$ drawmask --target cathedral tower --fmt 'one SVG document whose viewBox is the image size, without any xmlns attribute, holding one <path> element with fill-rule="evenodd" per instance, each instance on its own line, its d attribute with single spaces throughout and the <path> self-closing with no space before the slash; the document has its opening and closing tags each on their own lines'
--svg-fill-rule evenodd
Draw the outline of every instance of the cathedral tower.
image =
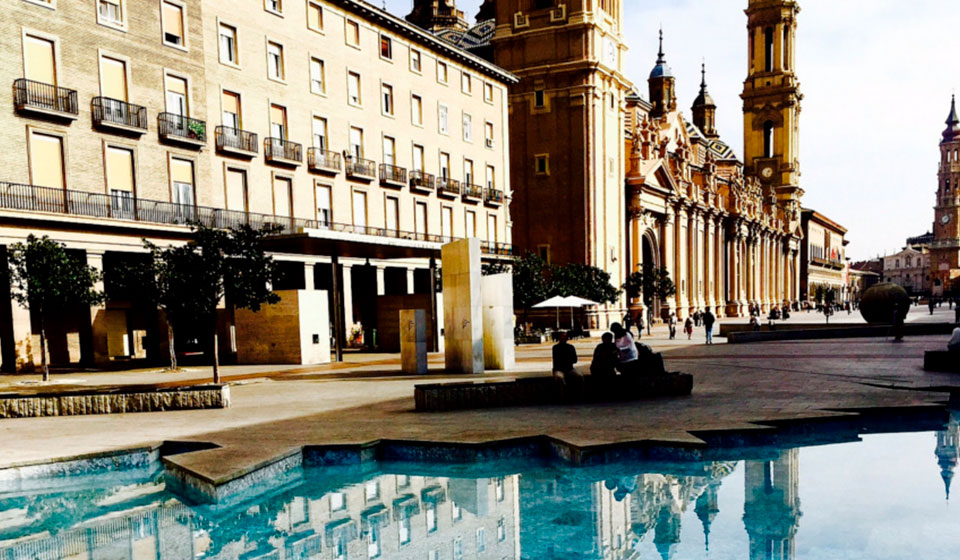
<svg viewBox="0 0 960 560">
<path fill-rule="evenodd" d="M 676 110 L 676 101 L 675 78 L 670 67 L 666 61 L 663 49 L 663 32 L 661 28 L 660 33 L 658 57 L 656 64 L 651 73 L 648 80 L 650 97 L 650 102 L 653 106 L 650 112 L 651 117 L 658 117 Z"/>
<path fill-rule="evenodd" d="M 719 138 L 719 134 L 716 129 L 716 106 L 712 98 L 707 90 L 707 86 L 705 78 L 705 62 L 702 66 L 702 78 L 700 91 L 692 106 L 693 122 L 703 133 L 708 138 L 714 139 Z"/>
<path fill-rule="evenodd" d="M 953 98 L 940 145 L 941 157 L 938 176 L 939 180 L 935 210 L 934 241 L 931 246 L 931 277 L 934 295 L 940 296 L 960 290 L 957 284 L 960 280 L 960 119 L 957 114 L 955 100 Z"/>
<path fill-rule="evenodd" d="M 457 9 L 455 0 L 414 0 L 413 10 L 404 18 L 409 22 L 429 31 L 434 32 L 444 29 L 454 29 L 465 30 L 469 26 L 462 11 Z"/>
<path fill-rule="evenodd" d="M 774 191 L 781 202 L 798 201 L 803 193 L 799 185 L 799 118 L 802 97 L 795 71 L 795 48 L 797 17 L 800 10 L 797 0 L 750 0 L 747 8 L 749 41 L 748 74 L 742 95 L 744 112 L 744 155 L 745 173 L 749 176 L 756 176 L 764 187 Z"/>
</svg>

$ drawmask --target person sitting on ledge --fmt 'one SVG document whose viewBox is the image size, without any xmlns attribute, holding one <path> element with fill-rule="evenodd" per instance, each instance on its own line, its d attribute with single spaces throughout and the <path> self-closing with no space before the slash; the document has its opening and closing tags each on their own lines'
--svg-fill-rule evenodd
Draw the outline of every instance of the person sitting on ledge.
<svg viewBox="0 0 960 560">
<path fill-rule="evenodd" d="M 949 352 L 960 354 L 960 327 L 954 329 L 950 340 L 947 346 Z"/>
<path fill-rule="evenodd" d="M 576 349 L 568 343 L 568 335 L 566 331 L 561 331 L 558 335 L 558 343 L 554 345 L 552 350 L 553 366 L 553 375 L 556 382 L 565 387 L 565 391 L 582 389 L 583 376 L 577 371 L 574 366 L 578 361 Z"/>
<path fill-rule="evenodd" d="M 620 355 L 619 350 L 614 342 L 614 335 L 609 332 L 603 334 L 601 338 L 602 342 L 595 348 L 590 368 L 591 375 L 596 382 L 603 383 L 607 383 L 616 377 L 616 369 L 620 362 Z"/>
<path fill-rule="evenodd" d="M 634 339 L 631 334 L 624 329 L 619 323 L 613 323 L 610 328 L 615 338 L 615 344 L 619 352 L 619 364 L 617 368 L 622 375 L 634 375 L 637 371 L 637 361 L 638 357 Z"/>
</svg>

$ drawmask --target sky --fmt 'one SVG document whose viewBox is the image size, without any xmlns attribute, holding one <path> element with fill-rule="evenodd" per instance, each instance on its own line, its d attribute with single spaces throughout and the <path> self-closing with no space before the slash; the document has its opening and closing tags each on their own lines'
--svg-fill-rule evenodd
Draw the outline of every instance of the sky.
<svg viewBox="0 0 960 560">
<path fill-rule="evenodd" d="M 801 0 L 797 50 L 797 71 L 804 97 L 800 119 L 800 165 L 804 207 L 815 209 L 848 229 L 848 257 L 857 260 L 893 253 L 903 247 L 906 238 L 932 229 L 940 138 L 949 109 L 950 97 L 960 82 L 960 1 L 942 0 Z M 678 102 L 687 115 L 699 89 L 701 60 L 706 60 L 709 90 L 718 107 L 718 128 L 723 138 L 742 157 L 742 105 L 739 97 L 747 69 L 746 0 L 626 0 L 624 4 L 627 51 L 624 71 L 646 97 L 646 79 L 656 59 L 658 27 L 664 26 L 666 57 L 677 79 Z M 387 9 L 401 16 L 409 12 L 413 0 L 386 0 Z M 458 0 L 457 6 L 473 19 L 481 0 Z"/>
</svg>

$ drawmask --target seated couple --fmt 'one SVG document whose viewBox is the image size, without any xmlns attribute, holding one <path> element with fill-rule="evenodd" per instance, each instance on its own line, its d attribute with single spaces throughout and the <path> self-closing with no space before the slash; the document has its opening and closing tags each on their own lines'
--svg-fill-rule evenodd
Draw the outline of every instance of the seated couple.
<svg viewBox="0 0 960 560">
<path fill-rule="evenodd" d="M 608 382 L 616 377 L 618 370 L 621 375 L 633 377 L 642 373 L 663 373 L 663 359 L 648 347 L 634 341 L 633 336 L 617 322 L 610 326 L 612 332 L 604 333 L 601 343 L 595 348 L 590 368 L 591 376 L 598 382 Z M 578 360 L 576 349 L 568 343 L 566 333 L 560 333 L 559 342 L 553 348 L 553 374 L 556 380 L 574 394 L 582 393 L 584 388 L 584 377 L 574 367 Z"/>
</svg>

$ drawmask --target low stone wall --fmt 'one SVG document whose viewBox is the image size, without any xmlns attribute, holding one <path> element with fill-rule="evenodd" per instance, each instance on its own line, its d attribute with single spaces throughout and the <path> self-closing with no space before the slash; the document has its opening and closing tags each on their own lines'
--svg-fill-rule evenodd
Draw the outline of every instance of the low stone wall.
<svg viewBox="0 0 960 560">
<path fill-rule="evenodd" d="M 778 324 L 776 330 L 771 330 L 732 332 L 725 336 L 729 344 L 776 341 L 852 338 L 883 337 L 891 336 L 891 325 L 822 326 L 815 328 L 792 329 L 789 325 L 782 326 Z M 956 325 L 947 323 L 922 323 L 904 325 L 904 336 L 914 336 L 949 335 Z"/>
<path fill-rule="evenodd" d="M 220 384 L 205 385 L 158 389 L 146 387 L 113 388 L 104 390 L 76 391 L 57 393 L 0 393 L 0 418 L 11 418 L 107 414 L 219 408 L 227 408 L 230 403 L 229 385 Z"/>
<path fill-rule="evenodd" d="M 924 370 L 930 371 L 950 373 L 960 373 L 960 352 L 938 351 L 926 351 L 924 358 Z"/>
<path fill-rule="evenodd" d="M 508 381 L 451 383 L 420 385 L 415 386 L 416 411 L 427 412 L 522 406 L 530 406 L 576 402 L 591 402 L 637 400 L 658 397 L 690 395 L 694 381 L 690 374 L 670 373 L 662 375 L 627 378 L 618 377 L 609 384 L 602 386 L 594 382 L 590 376 L 586 377 L 583 393 L 575 396 L 565 395 L 561 387 L 550 377 L 522 378 Z"/>
</svg>

